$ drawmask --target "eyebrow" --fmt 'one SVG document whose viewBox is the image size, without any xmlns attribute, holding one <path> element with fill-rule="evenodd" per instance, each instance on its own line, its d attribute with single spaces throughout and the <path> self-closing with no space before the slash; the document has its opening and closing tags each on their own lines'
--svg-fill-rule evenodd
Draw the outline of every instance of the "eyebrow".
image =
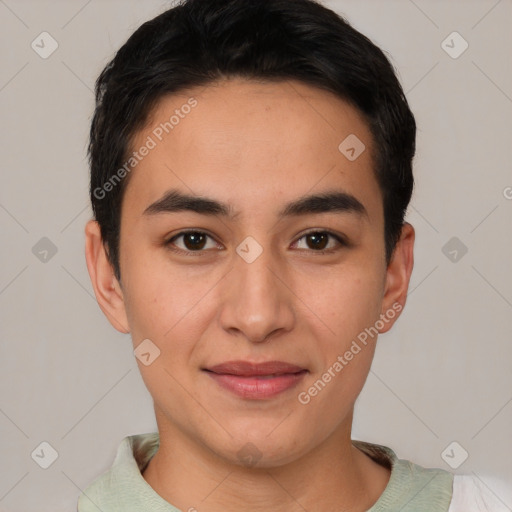
<svg viewBox="0 0 512 512">
<path fill-rule="evenodd" d="M 366 216 L 368 219 L 368 212 L 362 203 L 354 196 L 346 192 L 335 190 L 313 195 L 303 196 L 285 205 L 277 214 L 280 219 L 287 217 L 330 212 L 335 212 L 353 214 L 360 217 Z M 185 194 L 176 189 L 170 189 L 162 197 L 150 205 L 144 210 L 143 215 L 148 216 L 157 214 L 184 211 L 191 211 L 202 215 L 221 216 L 234 220 L 240 213 L 233 210 L 232 206 L 207 197 Z"/>
</svg>

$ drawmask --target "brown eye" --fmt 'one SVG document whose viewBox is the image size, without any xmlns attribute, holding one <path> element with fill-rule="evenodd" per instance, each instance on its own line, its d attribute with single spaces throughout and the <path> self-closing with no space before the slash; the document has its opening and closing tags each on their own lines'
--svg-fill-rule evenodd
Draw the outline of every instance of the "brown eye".
<svg viewBox="0 0 512 512">
<path fill-rule="evenodd" d="M 208 239 L 213 240 L 211 236 L 206 233 L 199 231 L 186 231 L 178 234 L 166 242 L 166 245 L 175 250 L 183 252 L 201 252 L 205 249 L 214 248 L 217 246 L 215 242 L 211 242 L 209 247 L 208 244 Z M 181 242 L 177 242 L 181 239 Z"/>
<path fill-rule="evenodd" d="M 323 250 L 328 245 L 329 235 L 325 233 L 314 233 L 306 235 L 306 239 L 308 244 L 310 248 Z"/>
<path fill-rule="evenodd" d="M 347 245 L 341 237 L 333 233 L 326 231 L 315 231 L 306 234 L 301 237 L 297 243 L 299 246 L 301 240 L 305 240 L 306 247 L 297 247 L 301 249 L 309 249 L 315 252 L 323 253 L 326 252 L 332 252 L 339 248 Z"/>
<path fill-rule="evenodd" d="M 183 241 L 186 248 L 190 250 L 194 250 L 203 249 L 205 245 L 206 241 L 206 237 L 204 234 L 197 232 L 191 232 L 183 235 Z"/>
</svg>

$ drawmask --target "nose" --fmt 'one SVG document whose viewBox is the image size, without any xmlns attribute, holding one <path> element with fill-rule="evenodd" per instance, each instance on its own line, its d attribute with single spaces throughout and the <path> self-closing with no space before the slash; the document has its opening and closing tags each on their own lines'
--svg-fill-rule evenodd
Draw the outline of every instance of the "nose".
<svg viewBox="0 0 512 512">
<path fill-rule="evenodd" d="M 253 261 L 249 262 L 236 255 L 232 271 L 227 275 L 224 285 L 220 316 L 220 322 L 223 329 L 233 335 L 244 337 L 252 343 L 260 343 L 277 336 L 279 332 L 284 333 L 290 331 L 293 327 L 295 320 L 293 301 L 294 294 L 287 283 L 287 275 L 282 265 L 280 266 L 269 250 L 264 249 L 262 253 Z"/>
</svg>

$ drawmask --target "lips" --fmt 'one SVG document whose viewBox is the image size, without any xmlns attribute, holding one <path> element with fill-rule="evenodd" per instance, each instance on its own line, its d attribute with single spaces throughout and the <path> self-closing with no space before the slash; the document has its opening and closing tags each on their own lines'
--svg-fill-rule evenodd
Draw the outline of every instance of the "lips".
<svg viewBox="0 0 512 512">
<path fill-rule="evenodd" d="M 207 368 L 206 370 L 218 374 L 235 375 L 245 377 L 252 377 L 278 375 L 289 374 L 294 374 L 305 370 L 304 368 L 291 364 L 279 361 L 270 361 L 259 363 L 253 363 L 245 361 L 230 361 Z"/>
<path fill-rule="evenodd" d="M 269 399 L 296 386 L 309 371 L 299 366 L 279 361 L 270 361 L 259 363 L 253 363 L 245 361 L 231 361 L 203 369 L 218 385 L 239 397 L 246 399 Z"/>
</svg>

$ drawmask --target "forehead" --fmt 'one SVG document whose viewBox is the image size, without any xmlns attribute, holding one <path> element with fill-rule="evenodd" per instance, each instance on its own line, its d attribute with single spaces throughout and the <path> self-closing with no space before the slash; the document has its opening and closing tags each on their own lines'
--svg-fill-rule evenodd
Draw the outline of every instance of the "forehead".
<svg viewBox="0 0 512 512">
<path fill-rule="evenodd" d="M 379 203 L 380 193 L 373 171 L 373 142 L 368 125 L 357 110 L 333 94 L 295 81 L 265 82 L 231 79 L 161 98 L 151 113 L 145 127 L 135 135 L 131 149 L 136 152 L 144 147 L 151 147 L 136 163 L 131 172 L 124 200 L 140 215 L 149 204 L 159 198 L 165 190 L 178 188 L 189 194 L 213 196 L 233 205 L 243 216 L 244 206 L 255 208 L 259 205 L 269 206 L 286 200 L 312 191 L 319 192 L 337 187 L 353 194 L 364 203 Z M 374 212 L 367 205 L 370 215 L 379 216 L 381 207 L 377 204 Z"/>
</svg>

